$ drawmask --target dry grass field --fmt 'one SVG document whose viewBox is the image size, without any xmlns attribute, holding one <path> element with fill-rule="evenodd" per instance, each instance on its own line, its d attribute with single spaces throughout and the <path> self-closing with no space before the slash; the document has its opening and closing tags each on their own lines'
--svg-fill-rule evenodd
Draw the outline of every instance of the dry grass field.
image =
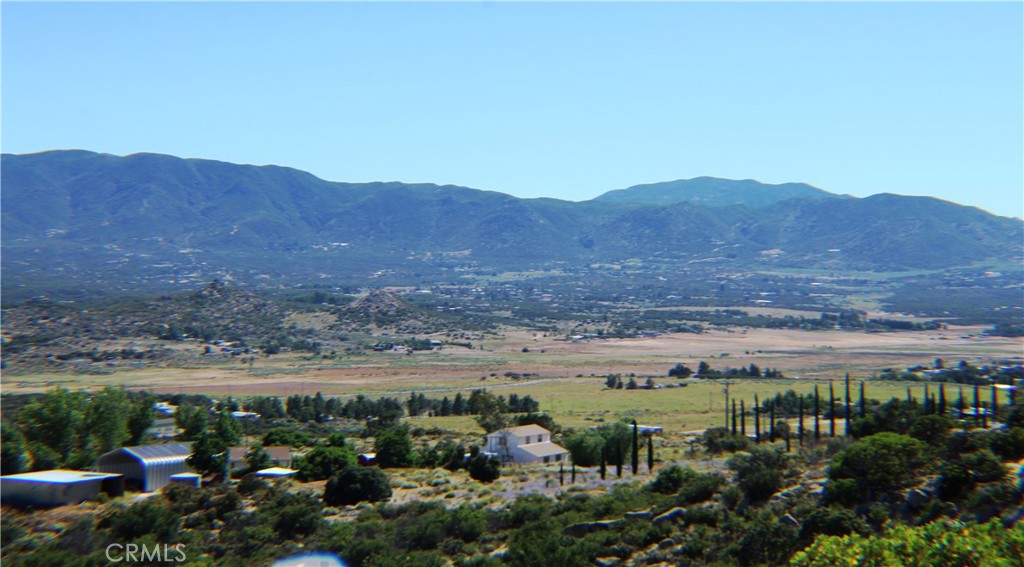
<svg viewBox="0 0 1024 567">
<path fill-rule="evenodd" d="M 826 396 L 829 381 L 836 381 L 836 395 L 842 395 L 842 376 L 848 371 L 855 380 L 866 379 L 882 369 L 931 364 L 937 358 L 982 364 L 1023 355 L 1024 345 L 1020 339 L 980 336 L 981 328 L 953 327 L 939 331 L 879 333 L 745 329 L 633 339 L 571 342 L 520 330 L 505 330 L 500 338 L 483 343 L 483 350 L 452 347 L 430 352 L 402 353 L 369 353 L 329 359 L 294 353 L 259 359 L 251 368 L 240 364 L 205 365 L 192 368 L 101 369 L 102 373 L 21 375 L 2 382 L 4 394 L 40 392 L 58 385 L 73 388 L 95 388 L 111 385 L 169 393 L 201 393 L 216 396 L 286 395 L 322 393 L 329 396 L 380 395 L 407 396 L 411 391 L 439 397 L 483 387 L 500 394 L 532 395 L 564 427 L 586 427 L 625 418 L 679 432 L 699 430 L 724 423 L 723 381 L 690 380 L 688 386 L 647 390 L 605 390 L 603 377 L 610 373 L 636 376 L 641 385 L 649 375 L 660 386 L 675 385 L 678 381 L 665 375 L 678 361 L 695 368 L 701 360 L 720 370 L 755 364 L 784 371 L 786 380 L 748 379 L 731 381 L 731 397 L 752 404 L 755 394 L 763 398 L 790 389 L 806 393 L 818 385 Z M 414 424 L 470 434 L 481 432 L 470 417 L 416 417 Z M 867 396 L 882 399 L 904 395 L 908 385 L 920 391 L 924 385 L 870 381 Z"/>
</svg>

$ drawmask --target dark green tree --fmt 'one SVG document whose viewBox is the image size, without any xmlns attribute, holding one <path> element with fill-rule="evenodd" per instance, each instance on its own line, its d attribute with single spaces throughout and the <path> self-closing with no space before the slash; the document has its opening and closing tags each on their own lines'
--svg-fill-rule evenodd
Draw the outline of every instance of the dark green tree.
<svg viewBox="0 0 1024 567">
<path fill-rule="evenodd" d="M 389 480 L 383 471 L 375 467 L 351 467 L 343 470 L 330 478 L 326 485 L 323 500 L 329 506 L 352 505 L 363 501 L 376 502 L 389 499 L 392 493 Z"/>
<path fill-rule="evenodd" d="M 397 426 L 382 431 L 377 437 L 375 444 L 376 459 L 379 465 L 384 468 L 402 468 L 412 466 L 413 448 L 408 428 L 404 426 Z"/>
</svg>

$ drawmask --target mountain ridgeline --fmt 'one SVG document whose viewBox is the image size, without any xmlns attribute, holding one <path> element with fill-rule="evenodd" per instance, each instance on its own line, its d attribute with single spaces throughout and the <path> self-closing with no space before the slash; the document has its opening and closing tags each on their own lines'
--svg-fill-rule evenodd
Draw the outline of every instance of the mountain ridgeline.
<svg viewBox="0 0 1024 567">
<path fill-rule="evenodd" d="M 840 196 L 800 183 L 776 185 L 708 178 L 638 186 L 611 192 L 589 202 L 516 198 L 502 193 L 428 184 L 327 182 L 301 170 L 272 166 L 253 166 L 152 154 L 116 156 L 80 150 L 2 156 L 2 231 L 5 292 L 64 286 L 99 287 L 196 281 L 224 273 L 286 285 L 334 277 L 356 282 L 391 272 L 428 277 L 468 270 L 495 271 L 584 266 L 638 259 L 682 267 L 697 264 L 742 270 L 789 268 L 889 271 L 944 268 L 1021 259 L 1024 222 L 932 198 L 884 194 L 863 198 Z"/>
</svg>

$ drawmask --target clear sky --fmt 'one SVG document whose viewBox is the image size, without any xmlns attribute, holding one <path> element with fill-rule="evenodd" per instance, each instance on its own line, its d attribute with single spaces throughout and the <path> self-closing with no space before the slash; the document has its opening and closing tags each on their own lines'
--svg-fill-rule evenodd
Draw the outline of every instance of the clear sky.
<svg viewBox="0 0 1024 567">
<path fill-rule="evenodd" d="M 391 181 L 450 183 L 522 196 L 584 200 L 629 185 L 707 175 L 772 182 L 804 181 L 833 192 L 863 196 L 883 192 L 928 195 L 980 207 L 1005 216 L 1024 217 L 1024 3 L 1002 3 L 338 3 L 2 3 L 2 147 L 12 154 L 71 147 L 116 154 L 154 152 L 235 162 L 292 166 L 332 181 Z"/>
</svg>

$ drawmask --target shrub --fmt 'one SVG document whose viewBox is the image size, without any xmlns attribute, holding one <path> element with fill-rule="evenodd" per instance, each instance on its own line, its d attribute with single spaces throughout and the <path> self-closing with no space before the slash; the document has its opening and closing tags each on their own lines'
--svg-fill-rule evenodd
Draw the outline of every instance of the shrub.
<svg viewBox="0 0 1024 567">
<path fill-rule="evenodd" d="M 941 468 L 938 483 L 938 492 L 941 499 L 948 501 L 952 501 L 961 499 L 973 490 L 975 483 L 970 470 L 962 463 L 958 461 L 946 462 Z"/>
<path fill-rule="evenodd" d="M 969 524 L 940 520 L 918 527 L 896 525 L 881 536 L 865 537 L 855 534 L 844 536 L 819 536 L 811 546 L 795 555 L 790 564 L 794 567 L 827 567 L 848 564 L 855 557 L 858 565 L 912 565 L 916 567 L 944 567 L 950 565 L 977 566 L 1009 566 L 1019 564 L 1020 551 L 1024 546 L 1024 529 L 1006 529 L 998 522 L 983 524 Z"/>
<path fill-rule="evenodd" d="M 981 483 L 990 482 L 1002 479 L 1006 475 L 1008 471 L 998 457 L 990 451 L 986 449 L 982 449 L 962 456 L 961 461 L 965 467 L 969 470 L 975 482 Z"/>
<path fill-rule="evenodd" d="M 399 426 L 386 429 L 380 432 L 375 443 L 376 459 L 380 466 L 386 468 L 398 468 L 411 466 L 413 459 L 413 448 L 408 428 Z"/>
<path fill-rule="evenodd" d="M 305 455 L 295 459 L 295 467 L 298 471 L 296 475 L 299 480 L 306 482 L 326 479 L 355 464 L 355 455 L 349 447 L 318 446 Z"/>
<path fill-rule="evenodd" d="M 374 467 L 350 467 L 331 477 L 326 486 L 323 500 L 328 506 L 349 505 L 364 501 L 372 502 L 386 500 L 391 497 L 391 488 L 387 476 L 380 470 Z"/>
<path fill-rule="evenodd" d="M 488 483 L 492 482 L 500 477 L 501 473 L 500 461 L 494 457 L 488 457 L 482 454 L 479 454 L 469 461 L 467 468 L 470 477 L 481 482 Z"/>
<path fill-rule="evenodd" d="M 677 500 L 681 504 L 692 504 L 706 501 L 713 497 L 716 491 L 725 481 L 720 475 L 711 473 L 709 474 L 698 474 L 693 478 L 684 483 L 679 492 Z"/>
<path fill-rule="evenodd" d="M 486 531 L 488 526 L 487 517 L 484 512 L 465 504 L 463 504 L 450 515 L 448 522 L 448 533 L 453 536 L 458 538 L 467 543 L 475 541 L 481 537 Z"/>
<path fill-rule="evenodd" d="M 913 478 L 913 471 L 921 465 L 925 450 L 925 444 L 918 440 L 904 435 L 892 433 L 880 433 L 862 439 L 842 452 L 833 459 L 830 469 L 830 479 L 854 478 L 863 489 L 885 491 L 900 488 Z"/>
<path fill-rule="evenodd" d="M 816 509 L 803 519 L 800 534 L 800 540 L 810 543 L 817 535 L 843 536 L 853 533 L 866 536 L 870 534 L 871 530 L 867 523 L 850 510 L 846 508 L 836 507 L 823 507 Z"/>
<path fill-rule="evenodd" d="M 741 434 L 734 434 L 727 428 L 721 427 L 707 429 L 701 437 L 701 442 L 709 453 L 714 454 L 718 454 L 724 452 L 733 452 L 749 450 L 753 445 L 753 441 Z"/>
<path fill-rule="evenodd" d="M 677 465 L 673 465 L 658 472 L 657 478 L 649 483 L 648 489 L 663 494 L 673 494 L 679 491 L 685 482 L 693 478 L 698 474 L 691 469 L 682 467 Z"/>
<path fill-rule="evenodd" d="M 180 516 L 160 499 L 150 498 L 134 504 L 113 514 L 109 519 L 109 524 L 112 534 L 121 540 L 133 540 L 147 534 L 153 534 L 158 541 L 172 543 L 176 541 L 179 535 Z"/>
<path fill-rule="evenodd" d="M 822 500 L 825 505 L 838 504 L 849 507 L 855 506 L 861 502 L 863 492 L 857 481 L 853 479 L 833 479 L 826 484 Z"/>
<path fill-rule="evenodd" d="M 788 457 L 779 450 L 768 448 L 758 447 L 748 454 L 738 454 L 728 461 L 728 466 L 736 472 L 740 487 L 751 502 L 763 502 L 773 495 L 782 486 L 783 474 L 788 465 Z"/>
<path fill-rule="evenodd" d="M 910 426 L 909 435 L 932 446 L 937 447 L 942 446 L 948 437 L 955 423 L 953 419 L 947 415 L 943 415 L 932 414 L 922 416 L 915 419 Z"/>
<path fill-rule="evenodd" d="M 999 482 L 980 487 L 971 494 L 965 503 L 965 507 L 980 521 L 986 521 L 1004 510 L 1018 507 L 1022 501 L 1022 493 L 1018 487 L 1008 482 Z"/>
<path fill-rule="evenodd" d="M 590 429 L 586 429 L 577 432 L 567 439 L 565 444 L 571 455 L 573 461 L 576 465 L 587 467 L 600 465 L 601 451 L 605 443 L 605 439 L 598 431 Z"/>
<path fill-rule="evenodd" d="M 1019 427 L 1015 427 L 991 434 L 991 439 L 989 444 L 991 451 L 1000 457 L 1005 461 L 1013 461 L 1024 459 L 1024 428 Z"/>
<path fill-rule="evenodd" d="M 323 506 L 319 500 L 306 493 L 298 493 L 278 490 L 273 497 L 259 508 L 258 515 L 268 523 L 278 535 L 286 539 L 292 539 L 300 535 L 308 535 L 313 533 L 323 524 L 322 515 Z"/>
<path fill-rule="evenodd" d="M 308 446 L 313 444 L 313 440 L 311 435 L 305 431 L 289 427 L 276 427 L 271 429 L 263 436 L 262 446 L 280 446 L 299 447 Z"/>
</svg>

